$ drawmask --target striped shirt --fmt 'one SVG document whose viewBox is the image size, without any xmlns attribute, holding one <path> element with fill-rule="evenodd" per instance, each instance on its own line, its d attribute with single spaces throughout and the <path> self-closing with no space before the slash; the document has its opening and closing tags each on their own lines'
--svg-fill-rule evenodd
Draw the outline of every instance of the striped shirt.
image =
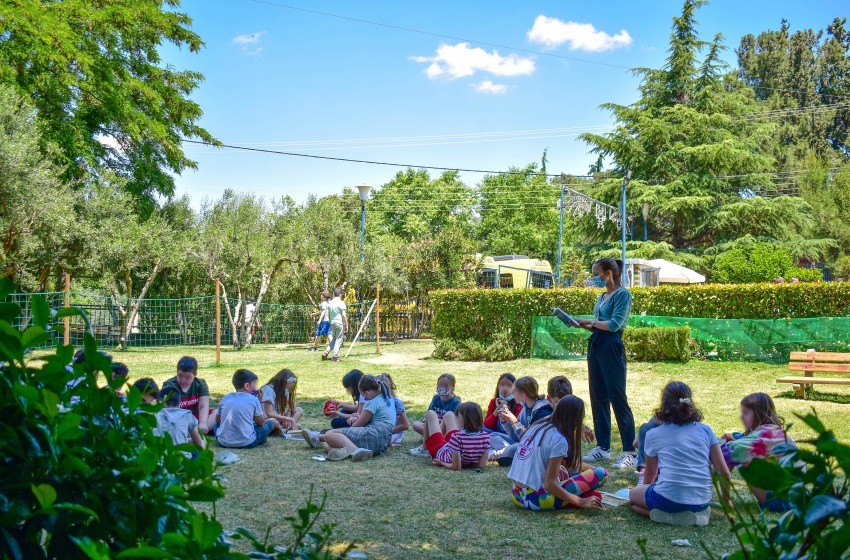
<svg viewBox="0 0 850 560">
<path fill-rule="evenodd" d="M 453 453 L 459 453 L 461 457 L 461 467 L 471 467 L 477 465 L 480 460 L 481 456 L 489 452 L 490 444 L 490 439 L 488 434 L 483 431 L 472 433 L 462 430 L 453 434 L 445 445 L 436 453 L 436 459 L 446 463 L 451 463 Z"/>
</svg>

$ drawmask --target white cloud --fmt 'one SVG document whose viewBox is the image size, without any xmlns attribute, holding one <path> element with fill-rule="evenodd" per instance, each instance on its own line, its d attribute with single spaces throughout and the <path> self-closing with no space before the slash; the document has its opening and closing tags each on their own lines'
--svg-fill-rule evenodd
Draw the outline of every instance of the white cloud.
<svg viewBox="0 0 850 560">
<path fill-rule="evenodd" d="M 535 71 L 535 62 L 533 58 L 527 58 L 512 54 L 503 57 L 496 51 L 489 52 L 477 47 L 471 48 L 468 43 L 459 43 L 455 45 L 441 45 L 433 57 L 413 56 L 410 60 L 421 63 L 430 63 L 425 72 L 428 77 L 432 79 L 447 77 L 453 79 L 470 76 L 479 71 L 489 73 L 496 76 L 507 76 L 530 75 Z"/>
<path fill-rule="evenodd" d="M 119 142 L 117 138 L 111 135 L 106 135 L 100 134 L 94 137 L 101 145 L 109 149 L 119 152 L 123 152 L 123 149 Z"/>
<path fill-rule="evenodd" d="M 565 43 L 569 43 L 569 49 L 590 52 L 600 52 L 628 46 L 632 44 L 632 38 L 626 30 L 622 29 L 615 35 L 611 35 L 603 31 L 597 30 L 593 24 L 561 20 L 539 15 L 527 35 L 528 39 L 532 42 L 542 44 L 549 48 L 556 48 Z"/>
<path fill-rule="evenodd" d="M 471 85 L 476 92 L 488 94 L 504 94 L 507 90 L 507 85 L 494 83 L 489 80 L 485 80 L 479 83 L 475 83 L 471 84 Z"/>
<path fill-rule="evenodd" d="M 246 45 L 259 43 L 260 39 L 267 32 L 263 31 L 253 33 L 238 35 L 233 38 L 232 42 L 236 44 Z"/>
</svg>

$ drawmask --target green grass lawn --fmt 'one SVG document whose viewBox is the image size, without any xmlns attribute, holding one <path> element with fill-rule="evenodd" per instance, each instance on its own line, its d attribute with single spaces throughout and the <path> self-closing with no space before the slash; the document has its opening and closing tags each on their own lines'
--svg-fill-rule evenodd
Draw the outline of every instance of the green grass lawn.
<svg viewBox="0 0 850 560">
<path fill-rule="evenodd" d="M 734 545 L 729 527 L 716 510 L 709 527 L 683 529 L 657 525 L 634 515 L 627 506 L 598 512 L 535 513 L 518 510 L 510 503 L 507 470 L 493 465 L 480 474 L 472 471 L 453 472 L 431 466 L 429 461 L 411 457 L 407 451 L 421 441 L 413 431 L 407 433 L 403 447 L 364 463 L 320 463 L 310 459 L 316 452 L 302 443 L 275 438 L 264 448 L 236 451 L 244 460 L 219 470 L 226 479 L 227 497 L 216 505 L 217 516 L 228 530 L 242 525 L 262 536 L 270 526 L 272 540 L 287 539 L 289 528 L 284 519 L 303 504 L 311 484 L 328 493 L 325 521 L 337 524 L 336 537 L 343 542 L 354 542 L 372 558 L 421 558 L 488 557 L 603 559 L 640 556 L 637 539 L 646 538 L 650 558 L 706 558 L 698 543 L 703 540 L 714 552 L 730 551 Z M 348 359 L 338 363 L 324 362 L 301 346 L 264 346 L 242 351 L 224 350 L 220 369 L 215 367 L 212 347 L 137 349 L 114 352 L 114 358 L 129 365 L 132 379 L 149 375 L 160 383 L 174 374 L 175 363 L 185 353 L 197 357 L 215 400 L 232 390 L 230 379 L 235 367 L 246 367 L 257 373 L 262 384 L 284 366 L 298 375 L 298 401 L 306 412 L 303 424 L 316 430 L 329 426 L 320 409 L 326 399 L 346 399 L 340 380 L 349 369 L 358 368 L 369 374 L 390 373 L 399 387 L 399 396 L 406 403 L 411 421 L 422 417 L 434 391 L 437 374 L 448 371 L 456 376 L 458 396 L 485 405 L 492 396 L 499 373 L 534 376 L 543 387 L 551 376 L 563 374 L 571 380 L 576 394 L 588 402 L 586 363 L 528 360 L 499 363 L 454 363 L 426 359 L 433 347 L 429 341 L 382 344 L 383 355 L 376 356 L 374 345 L 357 345 Z M 774 396 L 780 413 L 790 420 L 814 406 L 825 423 L 841 435 L 848 433 L 850 389 L 829 387 L 829 394 L 816 394 L 808 402 L 797 399 L 774 379 L 786 373 L 786 367 L 747 363 L 719 363 L 694 361 L 688 364 L 629 364 L 629 397 L 638 424 L 649 418 L 665 383 L 674 379 L 689 383 L 708 424 L 718 433 L 740 430 L 737 402 L 748 393 L 762 391 Z M 612 472 L 605 489 L 612 491 L 636 484 L 633 472 Z M 688 538 L 695 548 L 673 548 L 670 540 Z M 799 421 L 790 432 L 798 440 L 809 436 Z M 619 437 L 614 426 L 613 444 L 617 450 Z"/>
</svg>

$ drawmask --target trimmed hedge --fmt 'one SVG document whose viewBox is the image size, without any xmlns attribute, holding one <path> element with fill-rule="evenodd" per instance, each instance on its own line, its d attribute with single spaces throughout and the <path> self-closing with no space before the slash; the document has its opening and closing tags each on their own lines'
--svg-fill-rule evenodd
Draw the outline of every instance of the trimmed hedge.
<svg viewBox="0 0 850 560">
<path fill-rule="evenodd" d="M 756 319 L 850 316 L 850 283 L 761 284 L 668 286 L 632 289 L 633 299 L 632 314 L 701 318 Z M 434 312 L 432 331 L 436 339 L 475 340 L 488 344 L 496 333 L 504 331 L 509 333 L 517 355 L 530 355 L 531 317 L 550 314 L 553 307 L 559 307 L 574 315 L 590 315 L 600 291 L 592 288 L 571 288 L 567 289 L 503 289 L 441 290 L 432 292 L 430 296 Z"/>
<path fill-rule="evenodd" d="M 624 331 L 624 344 L 628 360 L 641 362 L 662 361 L 677 361 L 686 362 L 690 360 L 693 341 L 689 327 L 657 327 L 653 328 L 629 328 Z"/>
</svg>

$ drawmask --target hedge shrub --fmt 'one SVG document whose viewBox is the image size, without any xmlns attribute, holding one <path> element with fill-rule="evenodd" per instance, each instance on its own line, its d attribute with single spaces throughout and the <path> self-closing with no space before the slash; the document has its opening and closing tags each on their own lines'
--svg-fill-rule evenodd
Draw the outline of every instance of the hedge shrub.
<svg viewBox="0 0 850 560">
<path fill-rule="evenodd" d="M 653 328 L 629 328 L 624 331 L 624 344 L 628 360 L 645 362 L 656 361 L 676 361 L 687 362 L 691 356 L 693 342 L 689 327 L 657 327 Z"/>
<path fill-rule="evenodd" d="M 633 289 L 633 314 L 701 318 L 756 319 L 850 316 L 850 283 L 757 284 L 669 286 Z M 559 307 L 574 315 L 590 315 L 600 291 L 592 288 L 572 288 L 568 289 L 441 290 L 430 293 L 434 313 L 432 331 L 436 339 L 476 340 L 488 345 L 496 333 L 503 331 L 509 333 L 517 355 L 528 356 L 530 351 L 531 320 L 533 316 L 550 314 L 553 307 Z"/>
</svg>

